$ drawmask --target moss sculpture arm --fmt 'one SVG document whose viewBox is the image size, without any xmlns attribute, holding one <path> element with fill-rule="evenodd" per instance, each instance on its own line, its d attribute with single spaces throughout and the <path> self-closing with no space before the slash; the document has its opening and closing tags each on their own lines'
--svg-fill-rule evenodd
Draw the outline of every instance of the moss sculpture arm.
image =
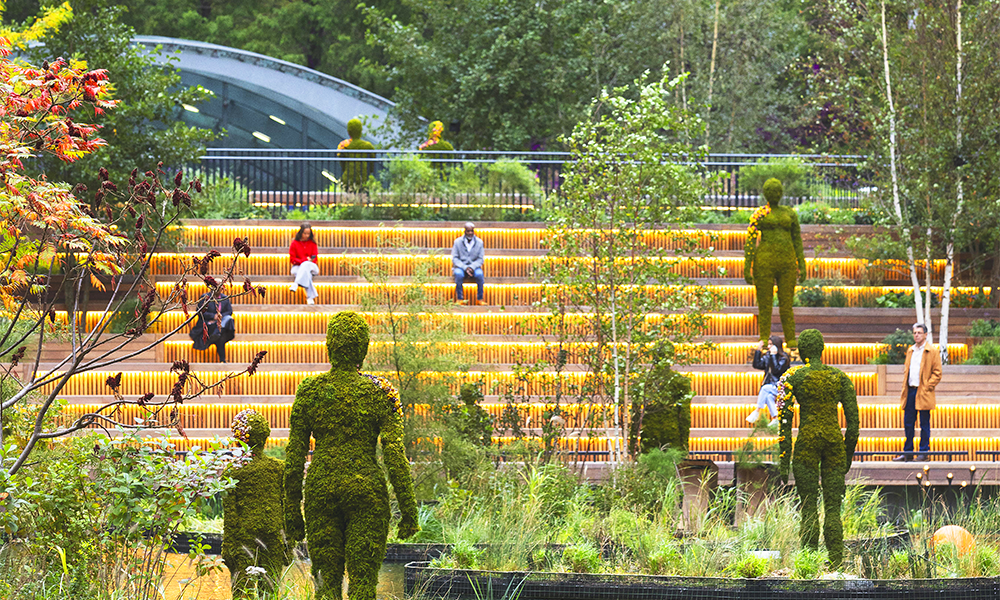
<svg viewBox="0 0 1000 600">
<path fill-rule="evenodd" d="M 416 503 L 412 479 L 410 475 L 410 466 L 406 456 L 403 441 L 404 428 L 402 413 L 398 410 L 390 410 L 386 421 L 381 430 L 381 440 L 383 459 L 387 468 L 389 479 L 393 487 L 402 518 L 398 530 L 398 538 L 405 539 L 410 537 L 419 531 Z"/>
<path fill-rule="evenodd" d="M 844 375 L 840 401 L 844 414 L 846 427 L 844 440 L 846 465 L 845 472 L 850 469 L 859 437 L 859 409 L 857 401 L 856 391 L 852 382 Z"/>
<path fill-rule="evenodd" d="M 303 483 L 306 455 L 308 451 L 311 434 L 311 420 L 308 416 L 307 396 L 301 393 L 309 386 L 310 379 L 306 379 L 300 385 L 290 414 L 290 435 L 286 450 L 286 458 L 284 476 L 285 506 L 285 529 L 287 538 L 293 543 L 303 540 L 305 536 L 305 525 L 302 511 Z"/>
<path fill-rule="evenodd" d="M 790 469 L 790 463 L 793 452 L 792 427 L 794 418 L 794 396 L 790 394 L 785 395 L 783 387 L 795 384 L 791 380 L 794 372 L 787 372 L 779 379 L 779 399 L 784 398 L 783 403 L 779 411 L 779 446 L 780 456 L 779 473 L 783 483 L 787 483 Z"/>
<path fill-rule="evenodd" d="M 791 209 L 791 235 L 794 249 L 796 254 L 797 262 L 799 266 L 799 282 L 805 281 L 808 277 L 807 265 L 805 259 L 800 224 L 796 212 Z"/>
</svg>

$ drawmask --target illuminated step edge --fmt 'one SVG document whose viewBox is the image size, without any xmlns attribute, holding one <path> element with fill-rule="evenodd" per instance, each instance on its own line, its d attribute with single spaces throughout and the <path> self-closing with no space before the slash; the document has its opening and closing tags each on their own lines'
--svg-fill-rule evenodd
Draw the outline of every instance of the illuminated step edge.
<svg viewBox="0 0 1000 600">
<path fill-rule="evenodd" d="M 504 341 L 471 341 L 435 344 L 431 350 L 460 354 L 469 361 L 482 364 L 510 364 L 518 362 L 556 361 L 560 347 L 552 342 Z M 278 342 L 246 341 L 233 341 L 226 344 L 227 360 L 231 363 L 249 362 L 261 349 L 269 352 L 265 360 L 269 363 L 328 363 L 328 356 L 325 339 Z M 674 347 L 681 353 L 692 352 L 701 364 L 745 364 L 750 362 L 757 343 L 718 343 L 714 349 L 698 350 L 687 344 L 678 344 Z M 830 364 L 866 364 L 885 349 L 886 345 L 870 343 L 856 344 L 828 343 L 823 354 L 823 362 Z M 184 360 L 211 363 L 218 361 L 214 348 L 202 351 L 194 350 L 192 341 L 170 341 L 164 343 L 164 361 Z M 590 343 L 572 343 L 562 345 L 567 352 L 566 361 L 571 364 L 583 362 L 585 351 L 595 347 Z M 968 358 L 968 347 L 964 344 L 949 344 L 949 355 L 953 362 L 962 362 Z M 369 356 L 375 355 L 391 344 L 386 342 L 372 342 L 369 347 Z"/>
<path fill-rule="evenodd" d="M 288 397 L 286 401 L 277 403 L 270 399 L 264 402 L 205 402 L 201 399 L 177 407 L 187 428 L 224 428 L 229 426 L 236 414 L 245 409 L 251 408 L 262 414 L 273 428 L 288 428 L 292 398 Z M 938 407 L 934 414 L 934 435 L 948 437 L 978 435 L 995 432 L 1000 436 L 1000 406 L 978 406 L 956 405 Z M 699 405 L 692 407 L 692 435 L 696 437 L 722 437 L 742 434 L 752 428 L 745 418 L 754 406 L 748 402 L 744 404 L 719 406 Z M 604 426 L 611 420 L 613 406 L 609 404 L 564 402 L 559 405 L 559 423 L 569 431 L 578 431 Z M 893 435 L 903 428 L 902 411 L 897 407 L 863 405 L 859 406 L 860 426 L 867 437 Z M 521 404 L 517 403 L 523 428 L 538 427 L 544 422 L 551 419 L 554 403 Z M 89 402 L 71 404 L 64 408 L 61 424 L 66 424 L 69 420 L 97 410 L 102 404 Z M 119 408 L 119 421 L 129 423 L 149 417 L 148 412 L 133 404 Z M 508 405 L 501 402 L 484 402 L 479 405 L 498 420 Z M 427 416 L 429 406 L 417 405 L 414 410 L 418 416 Z M 798 409 L 792 425 L 798 426 Z M 842 428 L 845 423 L 840 410 L 839 420 Z"/>
<path fill-rule="evenodd" d="M 565 372 L 558 379 L 551 371 L 532 375 L 521 381 L 513 372 L 473 371 L 466 373 L 447 373 L 449 392 L 456 395 L 462 382 L 483 382 L 485 390 L 497 393 L 509 389 L 517 395 L 552 395 L 559 387 L 569 393 L 584 381 L 585 372 Z M 218 393 L 232 395 L 257 395 L 264 396 L 293 394 L 303 378 L 323 372 L 316 370 L 288 371 L 274 371 L 262 369 L 252 376 L 240 376 L 224 383 Z M 756 393 L 761 384 L 762 373 L 758 371 L 724 373 L 690 372 L 695 393 L 706 395 L 750 395 Z M 168 371 L 170 365 L 163 364 L 163 370 L 125 371 L 122 376 L 120 393 L 127 395 L 139 395 L 151 392 L 157 395 L 167 395 L 178 378 Z M 110 393 L 106 381 L 115 371 L 83 373 L 73 376 L 61 390 L 61 395 L 101 395 Z M 857 371 L 847 372 L 859 395 L 878 395 L 878 375 L 872 370 L 860 371 L 866 367 L 856 367 Z M 194 375 L 207 384 L 219 381 L 227 374 L 223 371 L 195 371 Z M 190 381 L 186 389 L 188 393 L 196 389 L 196 382 Z M 53 383 L 38 391 L 45 394 L 53 388 Z"/>
<path fill-rule="evenodd" d="M 318 259 L 321 277 L 360 277 L 362 268 L 376 269 L 391 277 L 411 277 L 416 264 L 429 262 L 433 264 L 433 275 L 450 278 L 452 270 L 451 257 L 447 255 L 425 256 L 409 254 L 373 255 L 320 255 Z M 745 262 L 743 256 L 671 257 L 665 260 L 673 263 L 669 271 L 687 277 L 719 277 L 742 278 Z M 491 278 L 530 278 L 536 276 L 542 260 L 536 256 L 489 256 L 485 257 L 484 271 Z M 824 258 L 806 258 L 808 278 L 835 278 L 855 280 L 867 270 L 866 261 L 853 258 Z M 289 269 L 288 253 L 278 254 L 253 254 L 248 257 L 240 257 L 236 262 L 238 272 L 250 277 L 284 276 Z M 205 253 L 157 253 L 151 259 L 150 274 L 161 276 L 179 275 L 189 268 L 193 260 L 202 257 Z M 231 258 L 224 256 L 216 261 L 212 274 L 218 276 L 224 266 L 232 264 Z M 904 281 L 908 278 L 907 272 L 890 270 L 885 275 L 886 279 Z M 933 269 L 932 276 L 939 279 L 943 274 L 944 261 Z M 925 276 L 924 270 L 918 270 L 918 276 Z"/>
<path fill-rule="evenodd" d="M 969 453 L 967 460 L 975 457 L 975 451 L 1000 451 L 1000 437 L 955 437 L 931 439 L 930 451 L 964 451 Z M 575 438 L 560 440 L 558 446 L 563 451 L 583 450 L 596 453 L 583 458 L 589 461 L 605 461 L 609 459 L 607 453 L 614 447 L 622 448 L 623 440 L 616 438 Z M 721 438 L 689 438 L 689 449 L 696 452 L 715 451 L 733 452 L 743 449 L 748 440 L 745 436 Z M 164 437 L 179 450 L 188 450 L 196 446 L 203 448 L 207 447 L 214 441 L 228 436 L 228 430 L 219 430 L 222 436 L 198 437 L 193 430 L 186 439 L 169 430 L 156 430 L 162 434 L 150 437 L 150 440 Z M 899 452 L 904 442 L 904 437 L 881 437 L 873 438 L 861 437 L 858 442 L 857 451 L 876 451 Z M 874 467 L 873 463 L 891 460 L 891 455 L 866 458 L 864 464 L 855 459 L 854 466 L 867 465 Z M 754 438 L 754 444 L 761 450 L 777 443 L 777 438 Z M 270 437 L 267 446 L 285 446 L 288 438 Z M 505 444 L 515 441 L 508 437 L 494 437 L 494 443 Z M 968 471 L 960 473 L 956 471 L 956 485 L 965 477 Z M 930 462 L 946 463 L 946 457 L 931 457 Z M 732 461 L 732 456 L 715 456 L 715 460 Z M 913 462 L 901 468 L 915 468 Z M 562 456 L 562 460 L 573 460 L 571 456 Z"/>
<path fill-rule="evenodd" d="M 405 283 L 373 284 L 364 282 L 330 283 L 319 282 L 314 285 L 319 293 L 315 310 L 320 310 L 324 304 L 347 305 L 357 304 L 364 293 L 371 293 L 372 288 L 387 290 L 392 295 L 401 295 L 410 285 Z M 725 305 L 731 307 L 756 308 L 756 291 L 752 285 L 707 285 L 696 288 L 672 288 L 668 286 L 643 286 L 644 292 L 652 298 L 665 301 L 671 295 L 699 290 L 707 290 L 721 294 Z M 487 283 L 484 289 L 484 302 L 494 306 L 523 306 L 542 301 L 542 283 Z M 266 289 L 265 296 L 253 295 L 243 295 L 233 298 L 234 304 L 241 305 L 263 304 L 297 304 L 304 302 L 304 293 L 289 291 L 287 282 L 270 282 L 258 284 Z M 912 289 L 906 286 L 823 286 L 825 292 L 836 289 L 844 293 L 850 306 L 859 308 L 862 298 L 879 296 L 889 292 L 906 292 Z M 441 282 L 424 284 L 424 288 L 433 301 L 444 302 L 454 299 L 455 295 L 454 283 Z M 193 300 L 208 290 L 203 282 L 190 282 L 188 286 L 188 297 Z M 162 297 L 167 297 L 175 284 L 167 281 L 156 282 L 157 293 Z M 971 294 L 977 292 L 979 288 L 967 287 L 952 288 L 955 293 Z M 464 285 L 465 293 L 470 299 L 475 292 L 476 284 Z M 230 286 L 228 293 L 242 292 L 242 280 Z M 941 289 L 933 286 L 932 291 L 939 294 Z"/>
</svg>

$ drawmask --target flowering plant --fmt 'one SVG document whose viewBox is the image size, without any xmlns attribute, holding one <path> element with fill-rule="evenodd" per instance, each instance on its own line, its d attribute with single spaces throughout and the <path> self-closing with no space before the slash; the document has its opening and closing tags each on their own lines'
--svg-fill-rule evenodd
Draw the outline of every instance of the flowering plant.
<svg viewBox="0 0 1000 600">
<path fill-rule="evenodd" d="M 421 144 L 419 148 L 421 151 L 440 142 L 444 129 L 442 121 L 435 121 L 430 124 L 429 131 L 429 139 Z"/>
<path fill-rule="evenodd" d="M 771 206 L 768 204 L 765 205 L 757 209 L 751 216 L 748 228 L 748 234 L 745 247 L 745 252 L 752 252 L 755 248 L 757 234 L 759 230 L 759 221 L 768 215 L 771 211 Z"/>
<path fill-rule="evenodd" d="M 231 427 L 235 438 L 245 444 L 249 444 L 252 426 L 250 422 L 252 415 L 257 414 L 257 411 L 250 409 L 245 409 L 237 414 L 234 418 Z"/>
<path fill-rule="evenodd" d="M 360 375 L 369 379 L 384 392 L 385 392 L 391 403 L 393 408 L 397 413 L 402 414 L 400 395 L 397 389 L 386 378 L 372 374 L 359 372 Z"/>
</svg>

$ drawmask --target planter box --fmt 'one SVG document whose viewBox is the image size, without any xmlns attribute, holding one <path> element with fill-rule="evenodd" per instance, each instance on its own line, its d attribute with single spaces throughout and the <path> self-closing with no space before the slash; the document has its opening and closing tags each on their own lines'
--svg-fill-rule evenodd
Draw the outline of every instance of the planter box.
<svg viewBox="0 0 1000 600">
<path fill-rule="evenodd" d="M 485 597 L 518 598 L 522 600 L 672 600 L 700 598 L 720 600 L 816 600 L 891 599 L 910 598 L 918 600 L 937 598 L 959 598 L 963 600 L 996 599 L 1000 590 L 1000 578 L 909 580 L 815 580 L 707 578 L 634 575 L 515 572 L 494 572 L 429 568 L 426 563 L 410 563 L 404 567 L 404 587 L 407 597 L 416 593 L 423 597 L 457 600 L 480 600 Z"/>
</svg>

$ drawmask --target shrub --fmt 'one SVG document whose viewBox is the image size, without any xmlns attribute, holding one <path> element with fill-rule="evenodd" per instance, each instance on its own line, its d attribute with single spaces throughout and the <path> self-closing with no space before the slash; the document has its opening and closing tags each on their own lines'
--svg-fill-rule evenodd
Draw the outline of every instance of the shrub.
<svg viewBox="0 0 1000 600">
<path fill-rule="evenodd" d="M 968 335 L 974 337 L 1000 337 L 1000 321 L 980 319 L 978 319 L 971 322 Z"/>
<path fill-rule="evenodd" d="M 730 571 L 734 576 L 742 578 L 757 578 L 762 576 L 768 572 L 769 563 L 769 559 L 756 556 L 752 554 L 744 554 L 731 564 Z"/>
<path fill-rule="evenodd" d="M 269 213 L 264 209 L 253 205 L 250 201 L 250 190 L 243 185 L 225 177 L 208 183 L 203 183 L 202 192 L 193 196 L 193 204 L 190 211 L 190 217 L 200 219 L 232 219 L 269 218 Z"/>
<path fill-rule="evenodd" d="M 569 571 L 577 573 L 593 573 L 600 570 L 601 556 L 600 551 L 588 542 L 582 542 L 565 547 L 562 558 L 565 565 Z"/>
<path fill-rule="evenodd" d="M 416 194 L 428 194 L 436 191 L 440 181 L 440 175 L 434 169 L 431 164 L 413 155 L 407 155 L 389 160 L 383 175 L 391 192 L 401 196 L 412 196 Z"/>
<path fill-rule="evenodd" d="M 876 356 L 869 360 L 871 364 L 904 364 L 907 350 L 914 342 L 913 334 L 911 330 L 907 330 L 895 329 L 897 330 L 884 338 L 881 343 L 884 347 L 880 349 Z"/>
<path fill-rule="evenodd" d="M 794 207 L 799 219 L 800 224 L 828 224 L 832 222 L 833 216 L 833 209 L 827 204 L 823 202 L 805 202 Z"/>
<path fill-rule="evenodd" d="M 848 298 L 846 294 L 843 290 L 836 288 L 830 290 L 827 300 L 827 306 L 835 308 L 843 307 L 847 307 L 849 304 Z"/>
<path fill-rule="evenodd" d="M 905 550 L 896 550 L 889 556 L 884 569 L 879 576 L 884 579 L 902 579 L 910 576 L 910 554 Z"/>
<path fill-rule="evenodd" d="M 793 557 L 793 568 L 792 577 L 798 579 L 815 579 L 819 573 L 821 568 L 825 561 L 825 555 L 820 551 L 803 548 Z"/>
<path fill-rule="evenodd" d="M 978 365 L 1000 365 L 1000 344 L 992 340 L 987 340 L 982 343 L 973 347 L 969 358 L 965 364 Z"/>
<path fill-rule="evenodd" d="M 483 549 L 478 548 L 468 540 L 464 539 L 459 539 L 452 545 L 452 555 L 455 560 L 457 568 L 464 569 L 478 569 L 482 558 L 485 552 Z"/>
<path fill-rule="evenodd" d="M 951 297 L 951 305 L 957 308 L 985 308 L 990 306 L 989 294 L 985 294 L 980 292 L 972 293 L 952 292 Z"/>
<path fill-rule="evenodd" d="M 817 307 L 824 307 L 827 299 L 825 291 L 818 285 L 803 286 L 795 295 L 793 303 L 794 306 Z"/>
<path fill-rule="evenodd" d="M 520 194 L 533 197 L 540 195 L 542 189 L 538 183 L 536 174 L 532 171 L 522 162 L 508 159 L 501 159 L 487 166 L 487 178 L 489 189 L 502 194 Z"/>
<path fill-rule="evenodd" d="M 757 191 L 762 190 L 764 182 L 771 178 L 775 178 L 781 181 L 784 189 L 784 196 L 789 199 L 796 198 L 805 198 L 811 196 L 807 180 L 812 168 L 800 159 L 792 157 L 784 157 L 782 158 L 771 158 L 765 163 L 740 168 L 738 174 L 740 186 L 743 190 Z"/>
</svg>

